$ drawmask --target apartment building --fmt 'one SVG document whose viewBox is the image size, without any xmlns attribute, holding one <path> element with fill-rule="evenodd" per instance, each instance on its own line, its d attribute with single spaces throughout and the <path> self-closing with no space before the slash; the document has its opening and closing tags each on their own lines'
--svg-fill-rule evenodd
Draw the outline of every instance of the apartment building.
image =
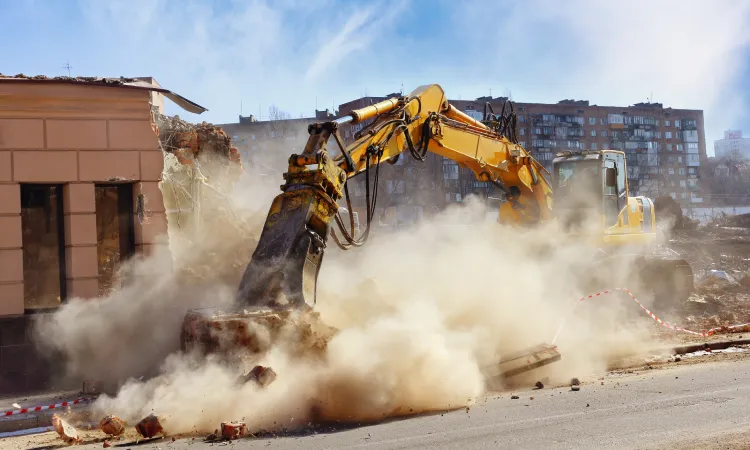
<svg viewBox="0 0 750 450">
<path fill-rule="evenodd" d="M 555 104 L 527 103 L 513 103 L 518 119 L 518 132 L 520 144 L 529 151 L 550 171 L 555 153 L 565 150 L 583 150 L 616 149 L 626 152 L 632 194 L 645 195 L 654 198 L 663 195 L 670 195 L 685 206 L 703 203 L 700 185 L 700 168 L 707 161 L 703 114 L 701 110 L 665 108 L 661 103 L 640 103 L 625 107 L 591 105 L 587 100 L 563 100 Z M 430 207 L 439 209 L 452 202 L 460 202 L 468 196 L 475 195 L 492 198 L 501 196 L 490 183 L 478 181 L 470 170 L 460 167 L 454 161 L 431 155 L 424 164 L 407 157 L 398 163 L 408 167 L 417 164 L 427 165 L 424 175 L 438 177 L 434 187 L 441 192 L 432 192 Z M 390 171 L 380 178 L 390 204 L 409 203 L 419 198 L 409 187 L 409 181 L 390 178 L 401 176 L 397 171 Z M 483 119 L 485 105 L 489 104 L 497 114 L 502 110 L 507 97 L 481 97 L 474 100 L 449 100 L 453 105 L 478 120 Z M 384 97 L 365 97 L 340 105 L 339 110 L 342 114 L 400 94 L 391 94 Z M 364 123 L 342 129 L 342 135 L 348 143 L 355 132 L 368 124 Z"/>
<path fill-rule="evenodd" d="M 746 138 L 743 138 L 742 130 L 730 130 L 724 132 L 724 138 L 714 141 L 714 156 L 718 159 L 727 159 L 735 161 L 747 160 L 750 159 L 750 137 Z"/>
<path fill-rule="evenodd" d="M 518 117 L 518 133 L 520 143 L 549 170 L 555 153 L 564 150 L 591 150 L 610 149 L 623 150 L 626 154 L 631 190 L 636 194 L 654 197 L 670 195 L 684 205 L 703 203 L 699 181 L 701 165 L 707 161 L 703 114 L 702 110 L 693 110 L 666 108 L 660 103 L 640 103 L 627 107 L 590 105 L 586 100 L 563 100 L 555 104 L 513 103 Z M 455 100 L 450 102 L 476 119 L 482 119 L 485 104 L 489 103 L 498 113 L 507 99 L 483 97 L 472 101 Z"/>
</svg>

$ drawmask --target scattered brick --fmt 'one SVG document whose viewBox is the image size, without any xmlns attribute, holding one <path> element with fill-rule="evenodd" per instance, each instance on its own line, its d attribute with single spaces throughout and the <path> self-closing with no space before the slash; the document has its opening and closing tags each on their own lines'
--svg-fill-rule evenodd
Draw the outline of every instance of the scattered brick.
<svg viewBox="0 0 750 450">
<path fill-rule="evenodd" d="M 229 440 L 233 440 L 242 437 L 246 434 L 246 424 L 243 422 L 222 422 L 221 425 L 221 434 L 223 439 Z"/>
<path fill-rule="evenodd" d="M 100 420 L 100 426 L 103 432 L 108 435 L 113 436 L 118 436 L 124 433 L 125 428 L 125 424 L 122 420 L 117 417 L 113 415 L 109 415 Z"/>
<path fill-rule="evenodd" d="M 155 436 L 158 434 L 163 432 L 163 429 L 158 418 L 153 413 L 140 421 L 136 426 L 136 430 L 142 437 L 147 439 Z"/>
<path fill-rule="evenodd" d="M 79 441 L 79 437 L 77 432 L 75 428 L 69 424 L 57 415 L 52 415 L 52 424 L 54 429 L 67 444 L 71 444 Z"/>
</svg>

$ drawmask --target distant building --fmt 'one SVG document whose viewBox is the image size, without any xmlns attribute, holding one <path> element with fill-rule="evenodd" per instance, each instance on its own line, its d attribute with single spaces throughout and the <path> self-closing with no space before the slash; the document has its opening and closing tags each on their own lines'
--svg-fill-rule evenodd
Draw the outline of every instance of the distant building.
<svg viewBox="0 0 750 450">
<path fill-rule="evenodd" d="M 703 112 L 699 110 L 665 108 L 659 103 L 639 103 L 628 107 L 590 105 L 589 101 L 565 99 L 555 104 L 513 103 L 518 117 L 518 135 L 520 144 L 529 151 L 549 170 L 555 153 L 564 150 L 588 150 L 611 149 L 623 150 L 626 154 L 629 171 L 631 194 L 647 195 L 653 198 L 662 195 L 670 195 L 684 205 L 702 203 L 703 199 L 699 183 L 701 166 L 707 160 L 704 127 Z M 461 202 L 468 196 L 501 197 L 495 187 L 486 182 L 478 181 L 472 172 L 445 158 L 430 154 L 425 162 L 416 161 L 407 155 L 394 166 L 387 165 L 381 176 L 382 195 L 389 205 L 420 203 L 426 207 L 439 209 L 450 203 Z M 481 97 L 474 100 L 449 100 L 453 105 L 475 119 L 483 120 L 485 104 L 489 104 L 496 113 L 500 113 L 507 97 Z M 395 168 L 399 165 L 420 168 L 424 176 L 436 177 L 433 190 L 429 194 L 409 186 L 416 180 L 420 186 L 431 186 L 428 182 L 406 178 Z M 400 94 L 392 94 L 382 97 L 363 97 L 338 106 L 341 115 L 353 109 L 361 108 Z M 369 123 L 364 123 L 342 128 L 342 136 L 348 142 L 353 141 L 353 134 Z M 427 204 L 419 199 L 430 198 Z M 356 197 L 364 194 L 358 190 Z"/>
<path fill-rule="evenodd" d="M 743 134 L 741 130 L 730 130 L 724 132 L 724 138 L 714 141 L 714 154 L 717 159 L 728 159 L 737 161 L 750 159 L 750 138 L 743 138 Z"/>
<path fill-rule="evenodd" d="M 293 152 L 301 152 L 308 137 L 307 128 L 310 124 L 331 119 L 335 116 L 330 111 L 316 111 L 315 117 L 292 118 L 282 112 L 277 112 L 268 120 L 259 120 L 252 115 L 248 116 L 239 116 L 238 123 L 218 124 L 232 139 L 233 143 L 238 149 L 246 166 L 250 167 L 271 169 L 285 171 L 288 158 Z"/>
<path fill-rule="evenodd" d="M 518 117 L 518 135 L 520 144 L 525 148 L 549 170 L 556 152 L 564 150 L 592 150 L 611 149 L 625 151 L 632 193 L 654 197 L 668 194 L 683 204 L 701 203 L 703 199 L 699 184 L 700 167 L 707 159 L 706 151 L 703 112 L 699 110 L 664 108 L 661 103 L 639 103 L 628 107 L 591 105 L 585 100 L 563 100 L 555 104 L 513 103 Z M 498 114 L 507 98 L 482 97 L 473 101 L 451 100 L 454 105 L 471 116 L 481 120 L 485 103 L 489 103 Z"/>
</svg>

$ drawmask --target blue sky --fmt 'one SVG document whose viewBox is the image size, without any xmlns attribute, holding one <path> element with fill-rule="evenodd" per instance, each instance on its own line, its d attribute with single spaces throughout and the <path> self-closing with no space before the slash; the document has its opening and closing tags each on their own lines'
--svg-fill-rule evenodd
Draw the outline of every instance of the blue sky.
<svg viewBox="0 0 750 450">
<path fill-rule="evenodd" d="M 555 102 L 564 98 L 588 99 L 592 104 L 627 105 L 645 100 L 650 96 L 669 107 L 704 109 L 709 155 L 713 140 L 730 128 L 743 128 L 750 137 L 750 0 L 633 0 L 625 3 L 593 0 L 457 1 L 215 0 L 19 0 L 0 3 L 0 73 L 67 75 L 63 67 L 69 60 L 73 75 L 120 76 L 153 76 L 164 86 L 210 109 L 201 116 L 190 115 L 169 103 L 167 111 L 193 121 L 236 122 L 242 101 L 243 113 L 266 117 L 271 103 L 297 117 L 356 98 L 363 94 L 380 95 L 429 83 L 441 83 L 451 99 L 511 93 L 516 101 Z"/>
</svg>

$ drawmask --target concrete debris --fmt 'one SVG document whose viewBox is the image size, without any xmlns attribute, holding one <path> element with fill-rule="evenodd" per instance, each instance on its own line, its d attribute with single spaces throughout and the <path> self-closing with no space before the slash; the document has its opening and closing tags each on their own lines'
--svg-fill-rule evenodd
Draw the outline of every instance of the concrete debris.
<svg viewBox="0 0 750 450">
<path fill-rule="evenodd" d="M 62 440 L 68 444 L 76 443 L 80 440 L 76 429 L 61 418 L 56 414 L 52 416 L 52 426 L 62 439 Z"/>
<path fill-rule="evenodd" d="M 573 386 L 577 386 L 581 384 L 579 379 L 574 377 L 575 378 L 572 378 L 570 383 L 572 387 Z"/>
<path fill-rule="evenodd" d="M 136 426 L 136 431 L 144 438 L 148 439 L 153 437 L 161 433 L 164 431 L 158 417 L 153 414 L 151 414 L 140 421 Z"/>
<path fill-rule="evenodd" d="M 113 436 L 118 436 L 124 433 L 125 429 L 125 424 L 122 420 L 117 417 L 113 415 L 109 415 L 100 420 L 100 426 L 103 432 L 108 435 Z"/>
<path fill-rule="evenodd" d="M 222 422 L 221 425 L 221 434 L 223 439 L 228 440 L 233 440 L 245 436 L 246 432 L 246 424 L 243 422 Z"/>
<path fill-rule="evenodd" d="M 265 367 L 257 364 L 247 375 L 239 376 L 238 382 L 242 384 L 252 381 L 262 388 L 264 388 L 271 384 L 276 379 L 277 375 L 271 367 Z"/>
<path fill-rule="evenodd" d="M 107 448 L 111 447 L 111 443 L 109 443 L 109 442 L 105 440 L 103 443 L 103 448 Z"/>
<path fill-rule="evenodd" d="M 540 381 L 537 381 L 535 385 L 536 388 L 538 389 L 542 389 L 544 388 L 544 384 Z"/>
<path fill-rule="evenodd" d="M 511 398 L 513 400 L 519 399 L 520 397 L 516 395 L 512 395 Z"/>
<path fill-rule="evenodd" d="M 161 147 L 165 152 L 174 154 L 182 165 L 194 166 L 198 158 L 203 158 L 213 161 L 222 161 L 228 166 L 234 166 L 242 171 L 242 163 L 238 149 L 232 145 L 231 139 L 222 128 L 206 122 L 194 125 L 184 121 L 177 116 L 168 116 L 157 114 L 155 118 L 155 123 L 158 128 Z"/>
</svg>

